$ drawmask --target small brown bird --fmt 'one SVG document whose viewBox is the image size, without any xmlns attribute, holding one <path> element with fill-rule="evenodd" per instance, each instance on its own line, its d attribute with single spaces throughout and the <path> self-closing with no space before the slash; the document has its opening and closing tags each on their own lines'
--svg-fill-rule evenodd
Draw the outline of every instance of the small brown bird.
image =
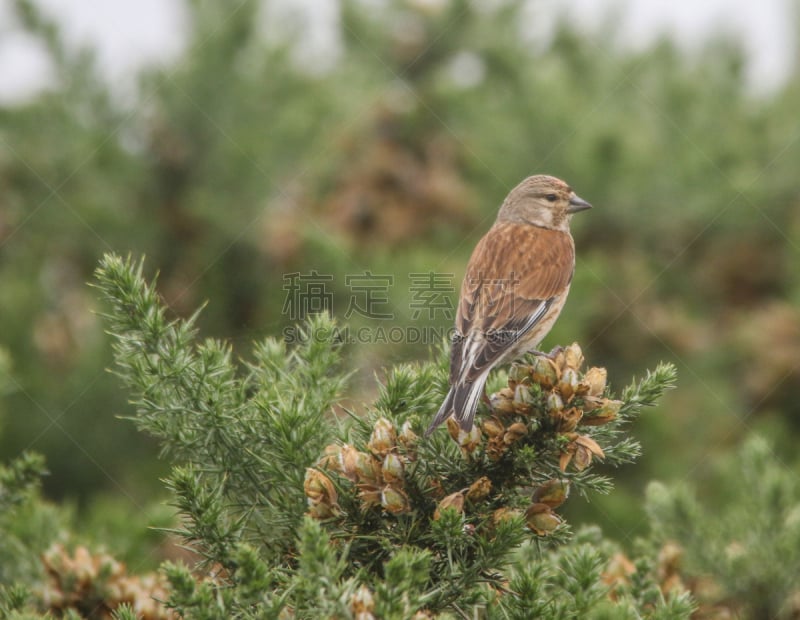
<svg viewBox="0 0 800 620">
<path fill-rule="evenodd" d="M 462 285 L 451 351 L 450 374 L 450 389 L 441 407 L 426 432 L 426 437 L 451 414 L 464 431 L 469 431 L 489 373 L 498 364 L 534 350 L 549 331 L 559 315 L 567 297 L 575 267 L 574 241 L 568 228 L 572 214 L 590 208 L 590 204 L 581 198 L 564 182 L 550 175 L 529 176 L 511 191 L 501 206 L 495 223 L 477 245 L 470 259 Z"/>
</svg>

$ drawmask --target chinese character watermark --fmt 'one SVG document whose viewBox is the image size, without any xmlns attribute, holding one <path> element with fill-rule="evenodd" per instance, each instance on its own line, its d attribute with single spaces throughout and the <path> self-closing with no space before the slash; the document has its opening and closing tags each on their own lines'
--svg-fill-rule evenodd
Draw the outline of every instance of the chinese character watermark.
<svg viewBox="0 0 800 620">
<path fill-rule="evenodd" d="M 321 274 L 313 269 L 309 274 L 302 274 L 297 272 L 285 274 L 283 288 L 287 293 L 282 310 L 283 314 L 288 316 L 290 320 L 304 320 L 308 315 L 325 312 L 332 313 L 333 293 L 327 289 L 327 284 L 333 282 L 333 274 Z"/>
<path fill-rule="evenodd" d="M 469 278 L 466 283 L 469 289 L 477 291 L 477 298 L 475 302 L 481 306 L 486 316 L 513 316 L 516 296 L 513 290 L 519 285 L 520 281 L 512 271 L 509 278 L 493 279 L 484 279 L 483 274 L 479 273 L 477 277 Z"/>
<path fill-rule="evenodd" d="M 304 273 L 296 272 L 284 274 L 282 287 L 286 294 L 281 312 L 291 321 L 301 321 L 310 315 L 320 313 L 334 314 L 334 296 L 338 301 L 342 285 L 337 287 L 333 275 L 312 270 Z M 408 315 L 402 316 L 416 322 L 421 320 L 434 321 L 441 319 L 452 321 L 454 317 L 454 274 L 431 272 L 408 273 Z M 391 320 L 396 318 L 393 305 L 390 300 L 390 289 L 395 286 L 395 276 L 390 274 L 377 274 L 367 270 L 361 273 L 343 275 L 344 283 L 348 290 L 348 301 L 342 318 L 349 319 L 355 316 L 368 319 Z M 433 344 L 440 342 L 445 333 L 442 327 L 419 325 L 402 325 L 363 327 L 356 321 L 353 333 L 346 326 L 338 336 L 342 342 L 380 343 Z M 509 281 L 480 281 L 482 301 L 490 308 L 507 303 Z M 288 342 L 297 340 L 296 328 L 292 327 L 284 334 Z M 510 287 L 517 283 L 512 279 Z M 337 308 L 340 315 L 343 308 Z"/>
<path fill-rule="evenodd" d="M 435 320 L 437 311 L 441 311 L 443 317 L 447 319 L 453 319 L 453 305 L 450 293 L 454 293 L 453 278 L 455 274 L 428 272 L 426 273 L 409 273 L 411 283 L 409 290 L 412 296 L 409 306 L 412 311 L 412 320 L 418 320 L 422 311 L 426 309 L 428 320 Z"/>
<path fill-rule="evenodd" d="M 393 319 L 394 315 L 386 310 L 385 306 L 389 306 L 388 290 L 394 283 L 394 275 L 376 275 L 366 270 L 363 274 L 345 275 L 345 284 L 353 291 L 343 318 L 348 319 L 354 314 L 367 318 L 376 319 Z"/>
</svg>

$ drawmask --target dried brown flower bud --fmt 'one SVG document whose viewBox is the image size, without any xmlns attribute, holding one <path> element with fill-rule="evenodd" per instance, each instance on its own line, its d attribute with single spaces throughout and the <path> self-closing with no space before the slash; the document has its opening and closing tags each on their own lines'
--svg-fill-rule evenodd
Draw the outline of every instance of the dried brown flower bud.
<svg viewBox="0 0 800 620">
<path fill-rule="evenodd" d="M 583 378 L 584 383 L 588 384 L 589 388 L 588 394 L 591 396 L 602 396 L 605 390 L 607 379 L 607 371 L 605 368 L 591 367 L 585 374 Z"/>
<path fill-rule="evenodd" d="M 558 412 L 552 413 L 557 432 L 569 432 L 574 431 L 581 419 L 583 414 L 581 411 L 574 407 Z"/>
<path fill-rule="evenodd" d="M 503 434 L 505 431 L 504 425 L 496 417 L 489 417 L 491 418 L 484 419 L 482 423 L 482 429 L 486 436 L 490 438 L 496 437 Z"/>
<path fill-rule="evenodd" d="M 607 399 L 602 399 L 597 407 L 591 410 L 589 414 L 583 418 L 582 424 L 589 426 L 597 426 L 608 423 L 616 418 L 622 405 L 622 401 Z"/>
<path fill-rule="evenodd" d="M 604 452 L 596 441 L 590 437 L 585 435 L 580 435 L 575 439 L 575 443 L 581 446 L 585 447 L 593 454 L 601 459 L 605 457 Z"/>
<path fill-rule="evenodd" d="M 307 468 L 304 483 L 304 492 L 310 503 L 315 504 L 322 503 L 333 505 L 337 502 L 338 496 L 332 481 L 323 473 L 317 469 Z"/>
<path fill-rule="evenodd" d="M 514 413 L 514 391 L 509 388 L 504 388 L 498 392 L 491 395 L 490 400 L 491 407 L 493 412 L 500 415 L 506 415 Z"/>
<path fill-rule="evenodd" d="M 561 411 L 564 406 L 564 402 L 557 392 L 553 392 L 548 395 L 547 400 L 547 408 L 549 412 L 554 412 Z"/>
<path fill-rule="evenodd" d="M 378 455 L 383 456 L 395 447 L 396 443 L 396 433 L 393 424 L 388 420 L 384 418 L 380 418 L 375 423 L 374 428 L 369 441 L 367 445 L 370 451 Z"/>
<path fill-rule="evenodd" d="M 531 413 L 531 408 L 533 403 L 533 399 L 530 388 L 525 385 L 518 385 L 515 390 L 514 395 L 513 406 L 514 412 L 523 415 L 527 415 Z"/>
<path fill-rule="evenodd" d="M 495 510 L 492 514 L 492 519 L 495 525 L 509 520 L 521 514 L 519 510 L 508 507 L 502 507 Z"/>
<path fill-rule="evenodd" d="M 330 444 L 325 446 L 322 457 L 318 460 L 317 465 L 321 468 L 331 471 L 341 472 L 341 458 L 342 446 L 335 444 Z"/>
<path fill-rule="evenodd" d="M 460 446 L 469 454 L 473 453 L 480 445 L 482 437 L 480 429 L 477 425 L 473 425 L 472 429 L 468 432 L 464 433 L 465 437 Z"/>
<path fill-rule="evenodd" d="M 571 461 L 577 471 L 581 471 L 587 468 L 591 463 L 593 456 L 604 458 L 604 454 L 598 443 L 588 436 L 576 435 L 562 453 L 560 459 L 560 467 L 563 472 Z"/>
<path fill-rule="evenodd" d="M 426 478 L 426 494 L 435 499 L 439 499 L 444 497 L 445 493 L 444 489 L 442 485 L 441 479 L 437 477 Z"/>
<path fill-rule="evenodd" d="M 531 378 L 531 367 L 518 363 L 513 363 L 509 369 L 508 374 L 508 380 L 510 387 L 513 383 L 514 387 L 523 383 L 529 383 Z"/>
<path fill-rule="evenodd" d="M 575 390 L 579 383 L 578 372 L 572 368 L 567 367 L 562 374 L 558 384 L 558 389 L 562 397 L 565 401 L 569 400 L 575 392 Z"/>
<path fill-rule="evenodd" d="M 310 504 L 307 513 L 310 517 L 321 520 L 328 519 L 338 516 L 340 513 L 337 505 L 333 505 L 322 502 L 320 503 L 314 503 Z"/>
<path fill-rule="evenodd" d="M 387 483 L 391 483 L 402 480 L 404 468 L 402 461 L 397 454 L 390 452 L 385 456 L 381 467 L 381 471 L 383 478 Z"/>
<path fill-rule="evenodd" d="M 454 510 L 459 513 L 463 513 L 463 511 L 465 496 L 463 492 L 457 492 L 447 496 L 440 501 L 434 512 L 434 520 L 439 520 L 443 511 L 447 509 Z"/>
<path fill-rule="evenodd" d="M 402 426 L 398 436 L 398 440 L 407 451 L 413 451 L 416 446 L 419 439 L 418 435 L 413 431 L 410 421 L 405 421 Z"/>
<path fill-rule="evenodd" d="M 532 367 L 532 377 L 534 382 L 540 385 L 547 390 L 551 389 L 558 382 L 559 372 L 555 362 L 546 357 L 537 356 Z"/>
<path fill-rule="evenodd" d="M 449 434 L 454 441 L 460 445 L 459 438 L 463 432 L 463 431 L 457 421 L 451 417 L 446 419 L 446 424 Z"/>
<path fill-rule="evenodd" d="M 411 511 L 408 498 L 405 493 L 391 486 L 387 486 L 383 488 L 381 495 L 381 504 L 386 511 L 396 515 Z"/>
<path fill-rule="evenodd" d="M 673 541 L 667 541 L 659 551 L 657 562 L 659 575 L 663 578 L 669 574 L 675 572 L 679 569 L 684 553 L 683 548 L 677 543 Z"/>
<path fill-rule="evenodd" d="M 381 476 L 381 466 L 380 462 L 370 454 L 362 452 L 357 452 L 356 463 L 355 469 L 359 482 L 363 482 L 376 484 L 380 482 Z"/>
<path fill-rule="evenodd" d="M 584 357 L 581 348 L 577 343 L 573 343 L 564 350 L 565 362 L 566 368 L 577 370 L 581 367 L 584 361 Z"/>
<path fill-rule="evenodd" d="M 560 517 L 552 511 L 550 507 L 542 503 L 534 503 L 525 511 L 525 518 L 527 526 L 538 535 L 543 536 L 547 535 L 555 530 L 562 521 Z"/>
<path fill-rule="evenodd" d="M 636 572 L 636 567 L 626 555 L 620 552 L 616 552 L 610 559 L 606 567 L 601 576 L 603 583 L 613 588 L 617 586 L 627 586 L 630 582 L 630 576 Z"/>
<path fill-rule="evenodd" d="M 483 500 L 490 494 L 492 487 L 491 482 L 487 476 L 483 476 L 471 484 L 466 494 L 466 499 L 473 504 Z"/>
<path fill-rule="evenodd" d="M 499 461 L 508 450 L 508 445 L 503 440 L 503 436 L 498 436 L 489 439 L 486 444 L 486 455 L 493 461 Z"/>
<path fill-rule="evenodd" d="M 358 470 L 359 453 L 353 446 L 346 444 L 340 449 L 339 459 L 340 463 L 339 470 L 349 479 L 354 482 L 357 481 L 359 475 Z"/>
<path fill-rule="evenodd" d="M 478 426 L 474 424 L 469 432 L 463 430 L 455 420 L 451 417 L 446 422 L 449 434 L 459 445 L 464 453 L 468 455 L 472 454 L 480 445 L 481 441 L 481 432 Z"/>
<path fill-rule="evenodd" d="M 533 494 L 532 499 L 534 503 L 541 503 L 553 508 L 560 506 L 569 496 L 569 481 L 560 479 L 550 479 L 536 489 Z"/>
<path fill-rule="evenodd" d="M 518 441 L 528 433 L 528 428 L 523 422 L 515 422 L 508 427 L 503 437 L 503 441 L 506 445 L 510 445 Z"/>
<path fill-rule="evenodd" d="M 359 491 L 358 496 L 362 503 L 364 508 L 369 508 L 373 506 L 380 505 L 382 500 L 382 488 L 371 484 L 359 484 L 358 487 Z"/>
<path fill-rule="evenodd" d="M 559 467 L 563 473 L 564 472 L 573 458 L 575 454 L 577 447 L 574 441 L 572 441 L 563 447 L 559 459 Z"/>
<path fill-rule="evenodd" d="M 603 403 L 604 399 L 586 394 L 583 398 L 583 403 L 582 408 L 586 416 L 590 416 L 591 412 L 599 408 Z"/>
</svg>

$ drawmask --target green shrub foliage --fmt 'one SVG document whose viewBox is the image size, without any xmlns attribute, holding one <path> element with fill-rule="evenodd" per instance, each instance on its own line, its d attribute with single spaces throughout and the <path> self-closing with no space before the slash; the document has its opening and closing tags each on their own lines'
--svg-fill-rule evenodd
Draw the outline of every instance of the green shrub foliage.
<svg viewBox="0 0 800 620">
<path fill-rule="evenodd" d="M 568 527 L 555 511 L 572 489 L 579 495 L 611 491 L 611 479 L 593 471 L 598 458 L 613 466 L 633 461 L 640 450 L 626 430 L 642 406 L 652 404 L 674 381 L 674 368 L 664 364 L 623 390 L 620 400 L 614 400 L 600 368 L 583 369 L 581 349 L 574 344 L 550 358 L 531 358 L 493 381 L 507 385 L 494 394 L 479 424 L 468 434 L 452 425 L 423 440 L 419 435 L 444 393 L 446 378 L 441 364 L 402 365 L 389 372 L 375 403 L 362 414 L 332 410 L 346 380 L 340 371 L 336 327 L 322 315 L 308 322 L 296 347 L 271 338 L 255 345 L 251 361 L 235 361 L 225 343 L 196 339 L 195 319 L 169 319 L 152 286 L 143 279 L 142 263 L 107 254 L 97 271 L 97 285 L 110 310 L 105 316 L 114 342 L 117 373 L 132 391 L 136 425 L 159 439 L 163 454 L 176 464 L 166 481 L 181 516 L 180 536 L 201 555 L 215 579 L 198 581 L 188 567 L 172 563 L 165 570 L 173 590 L 168 604 L 189 617 L 363 617 L 401 618 L 470 613 L 477 609 L 491 617 L 530 617 L 528 609 L 540 609 L 544 617 L 577 617 L 599 608 L 637 609 L 637 591 L 619 593 L 613 605 L 601 576 L 611 556 L 587 542 L 572 542 Z M 646 612 L 681 614 L 692 607 L 685 596 L 658 599 Z"/>
</svg>

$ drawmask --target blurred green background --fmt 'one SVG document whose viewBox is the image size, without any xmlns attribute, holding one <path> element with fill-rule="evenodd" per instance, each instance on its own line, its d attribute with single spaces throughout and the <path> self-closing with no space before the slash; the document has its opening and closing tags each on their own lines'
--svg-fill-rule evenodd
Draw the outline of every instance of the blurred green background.
<svg viewBox="0 0 800 620">
<path fill-rule="evenodd" d="M 746 76 L 747 54 L 740 40 L 720 31 L 689 55 L 666 37 L 635 49 L 622 44 L 617 12 L 588 29 L 556 17 L 549 35 L 533 42 L 525 24 L 534 19 L 529 2 L 339 1 L 336 54 L 327 59 L 303 54 L 304 24 L 272 18 L 262 2 L 186 2 L 186 45 L 169 63 L 143 68 L 124 97 L 102 78 L 94 49 L 67 44 L 60 24 L 27 0 L 8 3 L 14 26 L 38 42 L 53 67 L 53 82 L 30 99 L 0 106 L 0 343 L 12 366 L 12 381 L 0 407 L 0 451 L 3 460 L 28 448 L 45 454 L 50 471 L 45 488 L 50 497 L 113 512 L 138 509 L 164 493 L 158 479 L 165 470 L 151 442 L 120 417 L 131 413 L 117 379 L 106 370 L 112 360 L 94 292 L 86 285 L 99 258 L 106 251 L 147 255 L 147 269 L 159 272 L 160 291 L 177 315 L 186 316 L 207 300 L 200 324 L 204 335 L 228 339 L 245 358 L 253 340 L 281 332 L 294 321 L 287 311 L 287 274 L 324 274 L 332 313 L 368 337 L 391 326 L 446 329 L 452 322 L 443 311 L 419 313 L 410 274 L 439 273 L 457 290 L 468 257 L 508 190 L 529 174 L 548 173 L 565 179 L 596 208 L 573 221 L 579 262 L 569 302 L 544 346 L 580 341 L 589 363 L 606 366 L 615 389 L 662 359 L 679 368 L 679 388 L 634 428 L 645 450 L 639 466 L 613 473 L 619 488 L 609 497 L 570 502 L 567 512 L 572 523 L 600 522 L 610 537 L 626 542 L 644 526 L 641 504 L 646 480 L 691 480 L 702 487 L 713 465 L 755 431 L 773 438 L 775 464 L 792 469 L 800 432 L 800 272 L 800 64 L 771 92 L 758 92 Z M 348 401 L 357 408 L 375 393 L 374 375 L 393 362 L 429 358 L 431 343 L 373 342 L 347 346 L 348 366 L 355 370 Z M 347 275 L 392 275 L 383 291 L 390 320 L 346 313 L 355 291 Z M 711 506 L 726 499 L 709 483 L 705 497 Z"/>
</svg>

